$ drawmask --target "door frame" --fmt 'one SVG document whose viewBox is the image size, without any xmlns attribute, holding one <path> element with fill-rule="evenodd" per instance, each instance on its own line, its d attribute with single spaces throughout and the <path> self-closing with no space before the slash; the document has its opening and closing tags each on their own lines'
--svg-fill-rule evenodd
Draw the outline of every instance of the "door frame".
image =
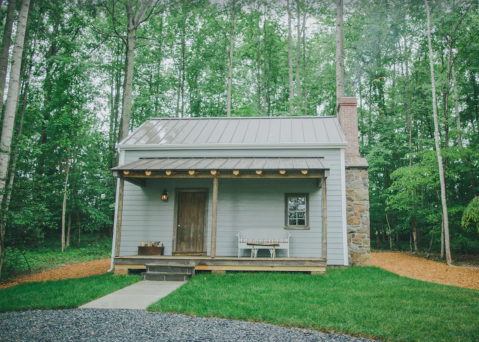
<svg viewBox="0 0 479 342">
<path fill-rule="evenodd" d="M 173 228 L 172 255 L 176 252 L 177 246 L 177 232 L 179 204 L 179 193 L 197 192 L 201 192 L 206 194 L 205 205 L 204 225 L 204 229 L 203 250 L 200 255 L 207 255 L 208 225 L 208 218 L 209 196 L 209 188 L 175 188 L 174 211 L 173 224 Z"/>
</svg>

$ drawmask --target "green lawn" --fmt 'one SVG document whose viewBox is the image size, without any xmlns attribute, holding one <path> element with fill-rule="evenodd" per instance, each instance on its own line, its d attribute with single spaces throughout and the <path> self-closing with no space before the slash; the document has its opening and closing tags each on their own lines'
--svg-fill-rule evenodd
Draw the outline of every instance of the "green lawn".
<svg viewBox="0 0 479 342">
<path fill-rule="evenodd" d="M 231 273 L 223 275 L 199 274 L 179 289 L 148 308 L 152 311 L 170 312 L 209 317 L 217 317 L 262 322 L 284 326 L 308 328 L 324 331 L 331 331 L 395 341 L 479 341 L 479 291 L 435 284 L 404 278 L 378 268 L 350 268 L 344 269 L 328 270 L 327 275 L 246 273 Z"/>
<path fill-rule="evenodd" d="M 139 281 L 141 277 L 132 275 L 128 276 L 108 274 L 83 278 L 54 281 L 27 283 L 22 284 L 6 289 L 0 290 L 0 312 L 42 309 L 58 309 L 75 308 L 86 303 Z"/>
</svg>

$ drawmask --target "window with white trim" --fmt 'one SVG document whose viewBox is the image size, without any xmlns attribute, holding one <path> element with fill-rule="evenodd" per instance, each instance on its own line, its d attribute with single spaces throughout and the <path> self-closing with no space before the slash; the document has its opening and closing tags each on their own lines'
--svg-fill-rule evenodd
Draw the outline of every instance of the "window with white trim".
<svg viewBox="0 0 479 342">
<path fill-rule="evenodd" d="M 308 194 L 285 194 L 285 229 L 309 229 L 309 198 Z"/>
</svg>

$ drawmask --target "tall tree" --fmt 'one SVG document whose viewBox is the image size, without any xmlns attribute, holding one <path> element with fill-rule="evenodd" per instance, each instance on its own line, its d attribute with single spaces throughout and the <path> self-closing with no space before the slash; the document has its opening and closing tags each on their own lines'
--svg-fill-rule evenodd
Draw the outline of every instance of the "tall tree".
<svg viewBox="0 0 479 342">
<path fill-rule="evenodd" d="M 147 20 L 148 20 L 159 0 L 139 0 L 139 3 L 136 9 L 135 0 L 124 0 L 127 16 L 126 56 L 125 65 L 125 77 L 123 93 L 122 113 L 121 120 L 121 125 L 119 133 L 119 141 L 123 140 L 128 135 L 130 128 L 132 109 L 132 94 L 133 84 L 134 62 L 135 48 L 137 36 L 137 31 L 140 25 Z M 112 10 L 113 22 L 118 21 L 114 16 L 114 10 Z M 145 17 L 146 13 L 151 8 L 150 15 Z"/>
<path fill-rule="evenodd" d="M 227 98 L 227 117 L 231 116 L 232 89 L 233 67 L 234 50 L 235 40 L 235 18 L 236 0 L 232 0 L 231 21 L 230 39 L 229 58 L 228 75 Z"/>
<path fill-rule="evenodd" d="M 287 0 L 287 5 L 288 27 L 288 62 L 289 90 L 289 114 L 292 115 L 294 114 L 293 99 L 294 94 L 293 85 L 293 74 L 292 51 L 292 20 L 291 15 L 290 0 Z"/>
<path fill-rule="evenodd" d="M 3 207 L 3 202 L 5 190 L 6 178 L 8 174 L 8 169 L 9 165 L 12 139 L 20 88 L 20 73 L 27 21 L 29 9 L 30 0 L 22 0 L 18 21 L 17 29 L 12 57 L 12 63 L 9 83 L 8 94 L 4 118 L 0 143 L 0 202 Z M 0 228 L 4 230 L 0 232 L 0 276 L 5 256 L 4 240 L 5 234 L 4 228 Z"/>
<path fill-rule="evenodd" d="M 343 97 L 345 93 L 344 80 L 344 50 L 343 43 L 344 39 L 343 26 L 343 0 L 337 0 L 337 6 L 336 29 L 336 101 L 338 104 L 339 98 Z"/>
<path fill-rule="evenodd" d="M 300 66 L 301 44 L 301 11 L 300 0 L 296 0 L 297 10 L 297 34 L 296 55 L 296 73 L 295 77 L 296 93 L 297 98 L 299 101 L 300 93 L 301 89 L 300 84 Z M 298 100 L 298 106 L 299 108 L 300 104 Z M 300 107 L 298 111 L 299 113 L 300 111 Z"/>
<path fill-rule="evenodd" d="M 440 142 L 439 133 L 438 117 L 436 93 L 436 89 L 434 67 L 434 63 L 432 43 L 430 17 L 430 10 L 428 0 L 425 0 L 425 3 L 427 15 L 427 34 L 428 38 L 429 54 L 431 78 L 432 97 L 433 107 L 434 129 L 434 137 L 438 163 L 441 192 L 441 197 L 444 231 L 445 244 L 446 260 L 449 266 L 452 264 L 452 259 L 450 247 L 449 222 L 448 217 L 448 212 L 446 194 L 446 188 Z"/>
<path fill-rule="evenodd" d="M 16 0 L 9 0 L 7 10 L 6 20 L 3 33 L 2 44 L 0 55 L 0 113 L 3 106 L 4 92 L 6 79 L 9 56 L 9 52 L 10 48 L 12 30 L 14 19 L 16 7 Z"/>
<path fill-rule="evenodd" d="M 70 158 L 69 151 L 67 151 L 65 174 L 65 178 L 63 194 L 62 216 L 61 229 L 61 252 L 64 252 L 66 247 L 65 230 L 65 219 L 67 207 L 68 187 L 68 183 L 70 167 Z"/>
</svg>

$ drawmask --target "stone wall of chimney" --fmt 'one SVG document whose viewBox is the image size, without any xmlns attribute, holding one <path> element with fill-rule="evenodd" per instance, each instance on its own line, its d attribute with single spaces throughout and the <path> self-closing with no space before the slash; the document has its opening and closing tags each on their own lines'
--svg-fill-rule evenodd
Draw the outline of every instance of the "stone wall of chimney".
<svg viewBox="0 0 479 342">
<path fill-rule="evenodd" d="M 345 150 L 346 200 L 347 237 L 349 260 L 349 265 L 360 266 L 370 266 L 371 262 L 370 255 L 370 214 L 369 195 L 368 164 L 366 160 L 360 156 L 359 149 L 359 139 L 357 111 L 357 102 L 356 98 L 347 97 L 349 98 L 340 98 L 338 102 L 338 118 L 348 144 Z"/>
</svg>

